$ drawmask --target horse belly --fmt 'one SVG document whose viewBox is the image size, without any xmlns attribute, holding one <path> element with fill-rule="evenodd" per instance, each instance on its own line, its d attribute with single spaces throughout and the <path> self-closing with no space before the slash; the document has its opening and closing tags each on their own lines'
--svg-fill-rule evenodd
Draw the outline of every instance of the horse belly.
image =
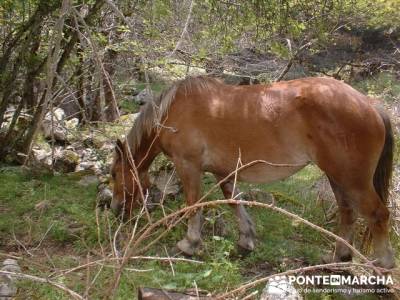
<svg viewBox="0 0 400 300">
<path fill-rule="evenodd" d="M 280 167 L 271 166 L 261 163 L 257 165 L 251 166 L 243 170 L 238 173 L 238 180 L 251 183 L 268 183 L 281 180 L 286 178 L 294 174 L 306 166 L 308 164 L 301 164 L 294 166 L 278 166 Z"/>
</svg>

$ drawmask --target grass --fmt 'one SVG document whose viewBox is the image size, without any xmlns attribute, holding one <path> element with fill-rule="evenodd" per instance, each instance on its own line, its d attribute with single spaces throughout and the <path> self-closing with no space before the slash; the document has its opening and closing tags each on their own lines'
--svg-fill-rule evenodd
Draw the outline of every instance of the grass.
<svg viewBox="0 0 400 300">
<path fill-rule="evenodd" d="M 30 245 L 38 244 L 49 227 L 48 238 L 56 242 L 75 242 L 78 236 L 87 240 L 91 240 L 95 231 L 95 222 L 94 215 L 88 213 L 93 211 L 96 204 L 95 200 L 96 186 L 92 184 L 84 187 L 79 185 L 77 179 L 66 175 L 34 174 L 17 167 L 13 168 L 0 168 L 1 183 L 0 188 L 0 202 L 3 213 L 0 222 L 0 240 L 2 245 L 7 245 L 11 242 L 10 237 L 14 235 Z"/>
<path fill-rule="evenodd" d="M 16 167 L 5 167 L 0 170 L 0 207 L 2 211 L 2 217 L 0 221 L 0 240 L 4 251 L 17 253 L 27 258 L 21 262 L 24 271 L 42 276 L 52 270 L 69 268 L 85 262 L 87 254 L 95 257 L 101 251 L 99 244 L 109 251 L 107 233 L 107 219 L 104 213 L 100 213 L 100 225 L 101 233 L 99 242 L 95 217 L 95 208 L 96 186 L 92 185 L 86 187 L 79 185 L 79 178 L 63 175 L 33 174 Z M 152 271 L 140 272 L 124 271 L 117 299 L 126 299 L 131 297 L 139 286 L 149 286 L 159 288 L 184 289 L 196 286 L 205 290 L 219 292 L 232 288 L 253 277 L 256 273 L 265 275 L 284 270 L 304 264 L 313 264 L 318 262 L 321 249 L 331 248 L 327 241 L 313 230 L 298 224 L 276 213 L 262 209 L 249 209 L 257 225 L 258 240 L 256 250 L 247 257 L 242 257 L 236 249 L 237 229 L 235 217 L 229 207 L 208 209 L 205 213 L 206 217 L 203 232 L 204 244 L 203 251 L 196 258 L 207 262 L 201 265 L 195 265 L 187 263 L 174 263 L 174 276 L 169 263 L 153 261 L 139 262 L 129 266 L 133 268 Z M 322 210 L 316 203 L 315 195 L 311 188 L 321 172 L 310 166 L 289 179 L 267 186 L 262 185 L 257 187 L 274 193 L 279 206 L 300 214 L 319 225 L 324 225 Z M 46 299 L 64 299 L 66 296 L 50 287 L 24 281 L 20 286 L 19 298 Z M 153 248 L 147 254 L 165 256 L 184 235 L 186 228 L 182 223 L 175 228 Z M 100 274 L 91 292 L 91 299 L 101 298 L 104 286 L 113 275 L 113 269 L 105 268 Z M 60 279 L 63 283 L 77 291 L 83 293 L 86 279 L 85 270 Z M 222 213 L 227 233 L 222 236 L 215 233 L 217 215 Z M 184 205 L 181 197 L 166 204 L 167 211 L 173 211 Z M 210 188 L 215 182 L 208 174 L 204 179 L 205 189 Z M 24 244 L 27 249 L 40 248 L 32 252 L 34 256 L 30 258 L 18 244 Z M 222 194 L 217 189 L 209 199 L 222 199 Z M 151 214 L 156 219 L 162 216 L 161 208 Z M 37 209 L 36 205 L 41 202 L 46 204 L 45 208 Z M 253 185 L 241 185 L 244 191 L 249 190 Z M 91 269 L 92 277 L 98 268 Z M 40 265 L 32 265 L 30 261 L 35 261 Z M 45 249 L 48 255 L 42 255 Z"/>
<path fill-rule="evenodd" d="M 102 249 L 110 255 L 109 232 L 115 229 L 115 219 L 103 211 L 98 211 L 98 226 L 96 220 L 96 185 L 83 186 L 79 184 L 80 176 L 56 175 L 28 171 L 18 167 L 0 166 L 0 253 L 13 253 L 21 257 L 20 263 L 23 272 L 45 277 L 57 270 L 72 268 L 87 261 L 101 258 Z M 142 286 L 182 290 L 196 286 L 201 289 L 216 292 L 226 291 L 258 276 L 264 276 L 286 270 L 319 263 L 321 254 L 333 249 L 333 243 L 316 231 L 272 211 L 256 208 L 249 209 L 257 228 L 257 247 L 249 256 L 242 256 L 235 247 L 238 236 L 237 225 L 233 212 L 228 206 L 206 209 L 203 230 L 204 247 L 196 258 L 206 263 L 199 266 L 183 262 L 173 263 L 173 271 L 169 263 L 157 261 L 140 261 L 131 263 L 123 273 L 116 299 L 128 299 L 135 298 L 137 287 Z M 322 174 L 315 166 L 309 166 L 286 180 L 267 185 L 240 184 L 240 189 L 245 192 L 255 188 L 272 193 L 278 206 L 298 214 L 308 220 L 329 230 L 334 230 L 334 224 L 327 224 L 321 205 L 317 200 L 313 186 Z M 101 299 L 115 273 L 114 268 L 95 266 L 56 279 L 83 295 L 89 277 L 90 281 L 101 271 L 89 293 L 91 299 Z M 396 101 L 400 94 L 398 82 L 389 75 L 385 74 L 355 85 L 372 96 L 381 97 L 389 103 Z M 70 299 L 65 294 L 49 286 L 21 280 L 17 299 Z M 185 233 L 186 225 L 182 223 L 170 231 L 162 240 L 149 250 L 148 255 L 166 256 Z M 104 140 L 114 140 L 126 130 L 125 124 L 98 126 L 94 136 Z M 181 194 L 176 199 L 166 202 L 167 213 L 184 206 Z M 345 299 L 339 294 L 309 294 L 305 299 Z M 209 189 L 216 183 L 212 176 L 204 175 L 204 191 Z M 79 140 L 90 132 L 89 127 L 76 132 L 75 140 Z M 130 102 L 123 103 L 126 112 L 136 112 L 138 108 Z M 209 199 L 223 199 L 222 194 L 218 189 L 209 195 Z M 397 253 L 400 254 L 400 243 L 397 236 L 393 236 L 392 241 Z M 160 208 L 151 213 L 154 220 L 164 216 Z M 156 159 L 156 165 L 166 166 L 167 162 L 161 156 Z M 353 299 L 376 299 L 376 296 L 362 295 Z M 162 90 L 162 85 L 152 86 L 155 92 Z M 123 228 L 123 236 L 127 235 L 131 227 Z M 399 146 L 396 153 L 396 162 L 399 157 Z M 166 228 L 160 228 L 158 232 L 162 232 Z M 144 272 L 135 272 L 133 268 Z M 399 138 L 395 144 L 400 145 Z"/>
<path fill-rule="evenodd" d="M 18 167 L 2 167 L 0 171 L 0 207 L 2 214 L 0 221 L 0 241 L 4 252 L 13 252 L 25 258 L 20 261 L 23 272 L 43 276 L 55 270 L 66 269 L 85 263 L 88 255 L 92 259 L 100 258 L 101 246 L 109 252 L 107 213 L 101 212 L 99 216 L 100 236 L 97 232 L 95 213 L 96 185 L 80 186 L 78 176 L 39 174 L 33 174 Z M 173 272 L 169 263 L 156 261 L 142 261 L 130 264 L 123 274 L 116 298 L 123 299 L 133 298 L 139 286 L 182 290 L 197 287 L 203 290 L 220 292 L 236 287 L 255 276 L 264 276 L 290 269 L 319 263 L 323 250 L 332 250 L 332 243 L 316 231 L 269 210 L 253 208 L 249 211 L 257 225 L 257 247 L 250 255 L 242 257 L 235 245 L 238 237 L 235 216 L 229 207 L 206 209 L 203 230 L 204 247 L 202 251 L 195 259 L 203 260 L 206 264 L 198 265 L 182 262 L 173 264 Z M 274 195 L 278 206 L 299 214 L 314 223 L 328 229 L 333 229 L 332 225 L 326 225 L 322 208 L 317 203 L 315 192 L 312 187 L 322 174 L 316 167 L 310 166 L 286 180 L 268 185 L 256 185 L 259 189 L 268 191 Z M 69 299 L 66 295 L 49 286 L 21 281 L 17 299 Z M 165 256 L 184 235 L 187 227 L 181 223 L 150 250 L 146 255 Z M 90 292 L 90 299 L 100 299 L 114 274 L 114 269 L 105 267 L 100 273 Z M 83 295 L 87 279 L 87 269 L 56 279 Z M 166 206 L 167 211 L 174 211 L 184 206 L 181 195 L 178 199 L 169 201 Z M 203 181 L 206 190 L 216 183 L 210 175 L 206 175 Z M 222 214 L 226 233 L 218 234 L 218 220 Z M 217 189 L 208 197 L 212 199 L 222 199 L 222 193 Z M 161 218 L 163 214 L 160 208 L 151 213 L 154 219 Z M 91 268 L 89 277 L 92 279 L 100 269 L 96 266 Z M 256 187 L 249 184 L 240 184 L 242 192 Z M 341 299 L 339 295 L 327 295 L 323 299 Z M 306 299 L 321 299 L 320 295 L 307 295 Z M 24 252 L 20 244 L 31 250 L 32 256 Z M 48 204 L 42 209 L 34 208 L 40 202 Z M 142 270 L 144 272 L 134 272 L 131 268 Z"/>
</svg>

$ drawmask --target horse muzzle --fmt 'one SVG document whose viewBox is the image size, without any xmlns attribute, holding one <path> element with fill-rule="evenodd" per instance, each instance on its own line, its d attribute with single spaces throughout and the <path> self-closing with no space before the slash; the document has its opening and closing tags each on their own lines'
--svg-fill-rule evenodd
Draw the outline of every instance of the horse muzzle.
<svg viewBox="0 0 400 300">
<path fill-rule="evenodd" d="M 111 210 L 116 217 L 122 216 L 120 215 L 124 212 L 122 212 L 123 205 L 119 202 L 117 201 L 113 198 L 110 205 Z"/>
</svg>

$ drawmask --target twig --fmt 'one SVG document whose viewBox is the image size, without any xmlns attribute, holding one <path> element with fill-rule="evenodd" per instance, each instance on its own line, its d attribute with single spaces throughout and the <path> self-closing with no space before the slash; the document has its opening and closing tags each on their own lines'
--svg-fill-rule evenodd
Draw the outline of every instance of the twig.
<svg viewBox="0 0 400 300">
<path fill-rule="evenodd" d="M 48 279 L 46 278 L 42 278 L 37 276 L 25 274 L 24 273 L 12 272 L 1 270 L 0 269 L 0 274 L 8 275 L 14 277 L 20 278 L 42 283 L 46 283 L 55 287 L 62 290 L 70 295 L 75 299 L 84 299 L 83 297 L 74 291 L 59 283 Z"/>
<path fill-rule="evenodd" d="M 135 257 L 130 257 L 127 259 L 132 260 L 153 260 L 157 261 L 178 262 L 185 262 L 197 264 L 204 264 L 204 262 L 185 258 L 164 257 L 150 256 L 133 256 Z M 105 258 L 89 262 L 86 263 L 73 268 L 60 271 L 60 273 L 54 276 L 55 278 L 67 275 L 68 274 L 85 268 L 88 266 L 90 266 L 103 263 L 109 261 L 120 261 L 124 258 L 115 257 L 111 257 L 113 258 Z"/>
<path fill-rule="evenodd" d="M 173 50 L 170 54 L 169 57 L 172 57 L 179 48 L 180 48 L 183 41 L 184 37 L 188 32 L 188 28 L 190 21 L 195 1 L 193 0 L 191 0 L 190 4 L 189 9 L 184 27 L 182 31 L 179 39 Z"/>
<path fill-rule="evenodd" d="M 291 55 L 291 57 L 287 64 L 275 81 L 277 82 L 281 81 L 284 77 L 289 71 L 294 62 L 297 58 L 300 53 L 306 48 L 312 45 L 312 41 L 309 42 L 303 45 L 298 49 L 294 55 Z M 290 51 L 291 53 L 291 47 L 290 40 L 288 40 L 288 43 Z"/>
<path fill-rule="evenodd" d="M 341 237 L 319 226 L 314 224 L 307 220 L 282 208 L 275 206 L 272 204 L 268 204 L 257 202 L 250 202 L 243 200 L 224 199 L 226 200 L 218 200 L 200 203 L 197 203 L 191 206 L 183 208 L 178 211 L 167 216 L 161 219 L 150 226 L 147 229 L 138 239 L 133 245 L 133 249 L 137 249 L 137 247 L 146 237 L 149 233 L 157 227 L 165 222 L 166 220 L 174 218 L 178 216 L 194 210 L 208 206 L 214 206 L 222 204 L 231 204 L 262 207 L 267 208 L 280 213 L 288 217 L 296 220 L 307 225 L 312 228 L 331 237 L 340 242 L 344 244 L 353 251 L 353 253 L 363 261 L 370 265 L 379 274 L 380 272 L 378 268 L 374 266 L 371 261 L 362 254 L 347 241 Z M 143 252 L 158 239 L 154 239 L 148 245 L 138 251 L 138 253 Z"/>
</svg>

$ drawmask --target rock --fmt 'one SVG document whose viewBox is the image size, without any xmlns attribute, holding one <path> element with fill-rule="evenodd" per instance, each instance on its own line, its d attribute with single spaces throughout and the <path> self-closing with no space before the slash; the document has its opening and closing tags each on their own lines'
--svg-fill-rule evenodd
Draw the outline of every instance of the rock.
<svg viewBox="0 0 400 300">
<path fill-rule="evenodd" d="M 70 130 L 76 129 L 78 127 L 79 123 L 79 119 L 77 118 L 72 118 L 72 119 L 65 121 L 65 127 Z"/>
<path fill-rule="evenodd" d="M 115 144 L 112 142 L 107 141 L 101 146 L 100 150 L 111 153 L 113 152 L 115 148 Z"/>
<path fill-rule="evenodd" d="M 17 278 L 13 277 L 9 275 L 1 274 L 0 277 L 0 300 L 7 299 L 11 299 L 15 296 L 17 291 L 16 282 Z M 11 272 L 20 273 L 21 271 L 17 261 L 13 259 L 6 259 L 3 263 L 3 268 L 2 266 L 1 270 Z"/>
<path fill-rule="evenodd" d="M 80 155 L 81 157 L 79 165 L 78 165 L 76 170 L 78 171 L 85 170 L 93 170 L 95 174 L 100 173 L 102 165 L 102 164 L 98 156 L 98 151 L 95 150 L 91 148 L 86 148 L 81 151 Z"/>
<path fill-rule="evenodd" d="M 5 259 L 3 263 L 3 265 L 2 270 L 12 272 L 21 272 L 21 270 L 18 264 L 17 260 L 13 259 Z"/>
<path fill-rule="evenodd" d="M 110 206 L 113 195 L 112 191 L 109 189 L 108 185 L 103 183 L 104 184 L 100 184 L 98 188 L 97 199 L 97 206 L 100 207 L 108 207 Z"/>
<path fill-rule="evenodd" d="M 130 114 L 122 115 L 119 119 L 119 123 L 131 127 L 135 120 L 139 115 L 141 113 L 133 113 L 135 114 Z"/>
<path fill-rule="evenodd" d="M 261 295 L 260 300 L 301 300 L 302 298 L 296 289 L 288 280 L 286 276 L 277 276 L 270 279 L 266 286 L 263 290 Z"/>
<path fill-rule="evenodd" d="M 54 168 L 55 170 L 63 173 L 74 172 L 79 163 L 80 159 L 79 155 L 75 152 L 71 150 L 62 150 L 61 155 L 56 157 L 54 164 Z"/>
<path fill-rule="evenodd" d="M 57 121 L 63 122 L 65 118 L 65 113 L 63 109 L 61 108 L 56 108 L 53 113 L 54 116 Z M 51 113 L 48 113 L 48 114 L 51 120 Z"/>
<path fill-rule="evenodd" d="M 105 137 L 97 136 L 94 134 L 90 134 L 90 135 L 84 138 L 83 143 L 86 147 L 93 147 L 99 149 L 107 142 L 107 138 Z"/>
<path fill-rule="evenodd" d="M 178 179 L 174 173 L 166 171 L 161 171 L 158 175 L 154 177 L 153 182 L 154 185 L 158 188 L 161 193 L 161 194 L 165 194 L 165 196 L 169 196 L 170 195 L 175 196 L 179 193 L 180 189 L 180 187 Z"/>
<path fill-rule="evenodd" d="M 37 148 L 33 148 L 32 151 L 34 159 L 41 164 L 48 166 L 51 166 L 52 162 L 52 153 L 51 151 L 47 151 L 44 149 Z"/>
<path fill-rule="evenodd" d="M 146 88 L 141 91 L 135 96 L 135 102 L 140 105 L 143 105 L 148 102 L 152 100 L 154 96 L 152 90 L 147 88 Z"/>
<path fill-rule="evenodd" d="M 67 139 L 66 140 L 67 135 L 67 131 L 65 127 L 65 123 L 64 121 L 65 115 L 64 111 L 60 108 L 56 108 L 53 112 L 54 113 L 48 112 L 42 122 L 41 127 L 42 130 L 45 138 L 48 139 L 53 139 L 53 136 L 55 141 L 65 142 Z"/>
</svg>

